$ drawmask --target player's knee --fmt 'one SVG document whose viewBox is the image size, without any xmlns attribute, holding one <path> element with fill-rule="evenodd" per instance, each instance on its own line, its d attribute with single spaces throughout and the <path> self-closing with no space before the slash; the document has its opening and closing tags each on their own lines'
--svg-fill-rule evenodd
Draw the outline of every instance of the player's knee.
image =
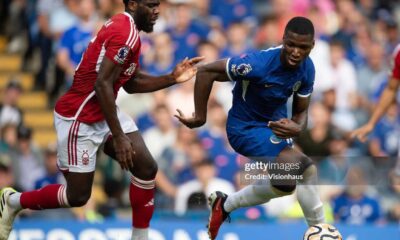
<svg viewBox="0 0 400 240">
<path fill-rule="evenodd" d="M 307 171 L 311 171 L 308 169 L 312 169 L 313 172 L 314 170 L 316 174 L 316 168 L 311 158 L 308 157 L 304 155 L 301 159 L 300 164 L 299 175 L 305 175 L 303 174 Z"/>
<path fill-rule="evenodd" d="M 88 193 L 79 194 L 75 194 L 67 195 L 68 197 L 68 202 L 71 207 L 79 207 L 83 206 L 89 201 L 91 194 L 90 190 Z"/>
<path fill-rule="evenodd" d="M 278 195 L 283 196 L 290 195 L 294 192 L 296 188 L 296 184 L 275 184 L 271 186 L 273 186 L 274 190 Z"/>
<path fill-rule="evenodd" d="M 144 172 L 146 178 L 154 179 L 156 175 L 158 170 L 158 166 L 156 162 L 154 160 L 152 161 L 151 162 L 147 164 L 146 169 Z"/>
<path fill-rule="evenodd" d="M 158 166 L 156 162 L 152 159 L 152 160 L 147 161 L 140 165 L 141 166 L 136 167 L 133 169 L 132 174 L 137 177 L 144 180 L 154 179 L 156 175 L 158 170 Z"/>
<path fill-rule="evenodd" d="M 311 164 L 306 167 L 308 168 L 305 168 L 302 174 L 302 178 L 301 181 L 307 181 L 311 179 L 315 179 L 313 178 L 317 177 L 317 166 L 316 168 L 315 164 L 311 163 Z"/>
</svg>

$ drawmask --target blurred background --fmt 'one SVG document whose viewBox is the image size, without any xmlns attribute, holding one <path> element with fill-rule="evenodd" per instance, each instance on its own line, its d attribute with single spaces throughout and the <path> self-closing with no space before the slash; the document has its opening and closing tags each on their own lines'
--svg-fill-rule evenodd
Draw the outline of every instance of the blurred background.
<svg viewBox="0 0 400 240">
<path fill-rule="evenodd" d="M 279 45 L 287 22 L 292 16 L 301 15 L 310 18 L 316 27 L 316 45 L 311 54 L 316 70 L 314 91 L 310 107 L 308 128 L 296 141 L 296 146 L 315 161 L 319 169 L 320 194 L 325 204 L 327 220 L 342 227 L 348 239 L 381 239 L 384 234 L 400 234 L 397 227 L 400 223 L 400 177 L 394 175 L 392 170 L 398 155 L 399 127 L 398 102 L 394 104 L 378 124 L 366 143 L 357 142 L 348 138 L 348 133 L 368 120 L 388 79 L 394 49 L 400 42 L 400 3 L 394 0 L 161 0 L 159 19 L 152 34 L 142 34 L 141 69 L 155 75 L 169 73 L 177 62 L 186 57 L 205 56 L 205 63 L 221 58 L 240 55 Z M 70 87 L 75 69 L 90 40 L 108 18 L 124 10 L 122 0 L 1 0 L 0 5 L 0 88 L 1 94 L 0 117 L 0 188 L 10 185 L 20 191 L 29 191 L 51 183 L 61 183 L 65 180 L 56 168 L 56 138 L 53 126 L 53 106 L 58 97 Z M 134 118 L 149 149 L 158 163 L 156 206 L 152 239 L 206 239 L 204 228 L 208 215 L 206 196 L 214 190 L 222 190 L 229 194 L 243 187 L 244 165 L 251 160 L 237 154 L 230 148 L 225 131 L 226 116 L 231 104 L 232 83 L 215 83 L 210 99 L 207 124 L 198 130 L 191 130 L 178 123 L 173 117 L 177 108 L 188 116 L 194 111 L 193 94 L 194 80 L 151 94 L 129 95 L 121 91 L 117 102 L 120 108 Z M 83 228 L 93 223 L 124 227 L 129 230 L 130 214 L 128 191 L 129 177 L 115 161 L 100 153 L 98 157 L 96 176 L 91 200 L 85 207 L 38 212 L 26 211 L 20 217 L 12 239 L 29 239 L 23 233 L 24 229 L 35 226 L 45 232 L 34 239 L 50 239 L 51 224 L 49 220 L 69 222 L 62 225 L 72 233 L 72 238 L 58 236 L 53 239 L 74 239 Z M 252 239 L 263 239 L 259 233 L 287 229 L 299 238 L 306 228 L 295 196 L 288 196 L 261 206 L 239 210 L 232 214 L 233 224 L 223 231 L 224 239 L 242 239 L 252 233 Z M 120 234 L 113 238 L 103 232 L 104 238 L 93 234 L 89 239 L 126 239 Z M 356 225 L 367 228 L 357 235 L 354 231 Z M 185 218 L 189 225 L 179 224 Z M 79 231 L 75 223 L 81 223 Z M 188 232 L 177 232 L 178 228 Z"/>
</svg>

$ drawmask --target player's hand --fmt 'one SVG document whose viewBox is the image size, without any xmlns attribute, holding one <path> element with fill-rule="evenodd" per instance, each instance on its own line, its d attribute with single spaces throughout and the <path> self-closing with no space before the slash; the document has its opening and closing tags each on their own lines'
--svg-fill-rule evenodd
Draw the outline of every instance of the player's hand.
<svg viewBox="0 0 400 240">
<path fill-rule="evenodd" d="M 285 118 L 286 119 L 281 119 L 277 121 L 272 121 L 268 122 L 268 127 L 270 127 L 275 135 L 280 138 L 285 139 L 298 136 L 302 130 L 300 125 L 293 121 Z"/>
<path fill-rule="evenodd" d="M 369 123 L 368 123 L 351 132 L 350 137 L 352 138 L 356 138 L 362 142 L 365 142 L 367 139 L 367 135 L 374 129 L 374 125 Z"/>
<path fill-rule="evenodd" d="M 196 128 L 202 126 L 206 122 L 205 119 L 201 119 L 197 117 L 195 113 L 193 113 L 192 117 L 185 117 L 185 115 L 180 111 L 182 110 L 177 109 L 178 114 L 175 114 L 174 117 L 175 117 L 182 123 L 189 128 Z"/>
<path fill-rule="evenodd" d="M 195 65 L 200 62 L 205 58 L 203 57 L 195 57 L 190 59 L 186 58 L 181 62 L 177 64 L 172 73 L 173 78 L 174 78 L 176 83 L 182 83 L 187 81 L 191 79 L 195 76 L 197 72 L 197 68 Z"/>
<path fill-rule="evenodd" d="M 128 170 L 133 168 L 133 163 L 135 156 L 135 152 L 133 146 L 133 144 L 129 138 L 129 137 L 124 134 L 120 135 L 122 136 L 113 136 L 113 146 L 115 150 L 117 160 L 123 170 Z"/>
</svg>

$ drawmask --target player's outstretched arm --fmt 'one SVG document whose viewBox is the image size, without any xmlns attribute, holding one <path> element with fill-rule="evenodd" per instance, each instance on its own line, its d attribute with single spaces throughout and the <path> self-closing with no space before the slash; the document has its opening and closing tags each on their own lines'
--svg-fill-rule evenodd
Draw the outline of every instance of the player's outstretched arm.
<svg viewBox="0 0 400 240">
<path fill-rule="evenodd" d="M 226 65 L 227 59 L 222 59 L 224 60 L 219 60 L 200 67 L 196 75 L 196 79 L 194 91 L 194 95 L 195 111 L 191 117 L 187 117 L 177 108 L 178 115 L 173 115 L 181 122 L 185 125 L 190 128 L 196 128 L 202 126 L 206 122 L 207 112 L 207 104 L 212 87 L 214 81 L 229 81 L 226 71 Z"/>
<path fill-rule="evenodd" d="M 396 94 L 399 88 L 400 84 L 400 79 L 392 78 L 391 78 L 388 83 L 379 100 L 378 104 L 374 109 L 374 110 L 370 119 L 366 124 L 355 130 L 351 133 L 351 137 L 356 138 L 363 142 L 367 140 L 367 135 L 373 130 L 376 124 L 379 120 L 385 113 L 389 107 L 391 103 L 395 100 Z"/>
<path fill-rule="evenodd" d="M 187 81 L 193 78 L 197 72 L 197 68 L 196 64 L 203 60 L 203 57 L 196 57 L 190 59 L 186 58 L 181 62 L 177 64 L 172 73 L 166 75 L 160 76 L 152 76 L 143 72 L 139 70 L 135 73 L 134 77 L 127 82 L 123 87 L 127 93 L 140 93 L 153 92 L 158 90 L 163 89 L 178 83 L 182 83 Z"/>
<path fill-rule="evenodd" d="M 95 90 L 96 96 L 103 114 L 113 136 L 113 143 L 116 154 L 117 160 L 120 164 L 122 168 L 127 170 L 133 167 L 133 161 L 135 153 L 133 149 L 132 143 L 128 137 L 124 134 L 118 119 L 114 96 L 114 82 L 117 81 L 122 71 L 122 67 L 116 64 L 112 61 L 106 57 L 102 61 L 100 68 L 98 78 L 95 85 Z"/>
</svg>

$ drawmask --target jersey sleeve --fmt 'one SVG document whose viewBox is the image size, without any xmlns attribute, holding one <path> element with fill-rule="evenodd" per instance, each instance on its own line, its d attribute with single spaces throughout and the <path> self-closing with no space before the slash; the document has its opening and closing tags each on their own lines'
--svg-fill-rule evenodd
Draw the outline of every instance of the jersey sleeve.
<svg viewBox="0 0 400 240">
<path fill-rule="evenodd" d="M 309 97 L 313 91 L 313 87 L 315 79 L 315 69 L 311 59 L 307 64 L 305 76 L 298 91 L 297 90 L 297 95 L 300 97 Z"/>
<path fill-rule="evenodd" d="M 400 80 L 400 45 L 398 45 L 394 53 L 393 60 L 393 66 L 392 73 L 392 77 L 397 79 Z"/>
<path fill-rule="evenodd" d="M 249 80 L 253 80 L 261 79 L 265 72 L 265 68 L 266 64 L 260 51 L 256 53 L 249 54 L 239 57 L 233 57 L 228 59 L 226 66 L 226 72 L 228 76 L 231 81 Z"/>
<path fill-rule="evenodd" d="M 64 32 L 61 37 L 58 43 L 57 48 L 59 50 L 64 49 L 68 51 L 71 49 L 71 45 L 72 41 L 70 32 L 69 30 L 65 32 Z"/>
<path fill-rule="evenodd" d="M 121 24 L 115 23 L 109 25 L 106 33 L 107 35 L 107 40 L 105 44 L 105 56 L 116 64 L 120 65 L 124 64 L 133 46 L 138 43 L 138 38 L 139 38 L 137 30 L 131 26 L 131 28 L 129 32 L 119 26 Z"/>
</svg>

